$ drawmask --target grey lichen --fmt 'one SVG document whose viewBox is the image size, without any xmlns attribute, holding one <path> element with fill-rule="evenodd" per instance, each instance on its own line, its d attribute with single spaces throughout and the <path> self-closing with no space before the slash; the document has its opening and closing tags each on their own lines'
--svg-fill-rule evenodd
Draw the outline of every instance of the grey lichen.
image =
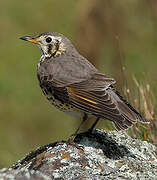
<svg viewBox="0 0 157 180">
<path fill-rule="evenodd" d="M 124 132 L 111 131 L 106 133 L 102 130 L 95 130 L 92 134 L 87 132 L 79 134 L 75 139 L 75 143 L 57 142 L 41 147 L 27 155 L 21 160 L 16 163 L 12 168 L 3 170 L 0 171 L 0 179 L 58 179 L 94 179 L 135 179 L 157 179 L 157 148 L 153 145 L 144 141 L 133 139 Z"/>
</svg>

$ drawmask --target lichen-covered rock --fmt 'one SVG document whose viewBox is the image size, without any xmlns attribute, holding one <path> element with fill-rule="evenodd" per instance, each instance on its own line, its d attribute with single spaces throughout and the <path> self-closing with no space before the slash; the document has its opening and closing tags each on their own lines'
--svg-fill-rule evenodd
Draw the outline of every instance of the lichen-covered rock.
<svg viewBox="0 0 157 180">
<path fill-rule="evenodd" d="M 27 155 L 21 160 L 16 163 L 13 167 L 9 169 L 5 169 L 0 171 L 0 179 L 9 179 L 11 176 L 11 179 L 54 179 L 64 179 L 68 180 L 73 179 L 106 179 L 104 180 L 113 179 L 157 179 L 157 148 L 153 145 L 144 141 L 133 139 L 127 135 L 123 132 L 112 131 L 107 133 L 103 131 L 97 130 L 92 133 L 82 133 L 78 135 L 75 139 L 75 143 L 57 142 L 43 146 L 32 152 Z"/>
</svg>

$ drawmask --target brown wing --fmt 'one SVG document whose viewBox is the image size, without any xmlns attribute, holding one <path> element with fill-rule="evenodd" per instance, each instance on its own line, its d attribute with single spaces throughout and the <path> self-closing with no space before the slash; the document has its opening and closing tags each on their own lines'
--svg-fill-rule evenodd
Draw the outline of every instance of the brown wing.
<svg viewBox="0 0 157 180">
<path fill-rule="evenodd" d="M 103 74 L 99 73 L 96 73 L 92 75 L 91 78 L 88 79 L 80 82 L 79 83 L 75 83 L 69 84 L 69 87 L 79 90 L 86 91 L 101 91 L 106 89 L 111 85 L 115 83 L 115 80 L 112 78 L 110 78 Z"/>
<path fill-rule="evenodd" d="M 45 61 L 42 65 L 38 67 L 38 78 L 41 83 L 45 83 L 49 82 L 52 86 L 57 87 L 65 87 L 71 85 L 75 88 L 80 88 L 85 89 L 88 87 L 85 85 L 89 84 L 88 85 L 89 90 L 94 89 L 101 89 L 115 83 L 114 79 L 110 78 L 103 74 L 99 73 L 97 69 L 88 61 L 80 55 L 76 54 L 73 58 L 73 56 L 64 55 L 64 54 L 58 57 Z"/>
<path fill-rule="evenodd" d="M 89 91 L 88 84 L 87 85 L 87 90 L 81 90 L 76 88 L 68 87 L 67 88 L 69 95 L 71 104 L 75 107 L 76 107 L 87 113 L 92 114 L 98 117 L 109 120 L 113 122 L 114 122 L 115 126 L 118 130 L 123 130 L 128 128 L 129 127 L 139 119 L 144 122 L 146 122 L 146 119 L 141 116 L 134 108 L 123 99 L 122 98 L 113 87 L 104 88 L 101 90 L 97 91 L 95 90 Z"/>
</svg>

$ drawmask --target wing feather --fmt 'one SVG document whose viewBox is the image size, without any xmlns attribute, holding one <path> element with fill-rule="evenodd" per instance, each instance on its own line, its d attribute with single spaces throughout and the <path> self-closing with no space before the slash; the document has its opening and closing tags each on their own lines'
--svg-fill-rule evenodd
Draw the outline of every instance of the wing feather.
<svg viewBox="0 0 157 180">
<path fill-rule="evenodd" d="M 107 97 L 107 99 L 105 96 L 106 102 L 104 99 L 102 102 L 99 96 L 95 94 L 95 96 L 94 97 L 94 92 L 77 91 L 77 90 L 71 88 L 67 88 L 68 92 L 69 92 L 70 102 L 72 105 L 78 108 L 83 108 L 86 110 L 84 111 L 94 115 L 113 121 L 115 121 L 115 119 L 118 121 L 124 121 L 124 119 L 121 115 L 120 111 L 117 109 L 116 104 L 113 103 L 111 99 L 112 98 Z M 105 95 L 108 96 L 108 94 Z"/>
<path fill-rule="evenodd" d="M 132 110 L 134 109 L 130 104 L 128 107 L 128 102 L 126 105 L 126 101 L 123 101 L 120 95 L 116 93 L 114 88 L 110 87 L 104 90 L 100 91 L 83 91 L 79 89 L 79 90 L 67 87 L 69 94 L 71 104 L 79 109 L 79 108 L 83 110 L 83 111 L 111 121 L 115 124 L 115 127 L 119 130 L 124 130 L 131 126 L 132 126 L 132 124 L 138 122 L 136 121 L 140 119 L 139 114 L 140 113 L 135 113 L 137 112 Z M 132 108 L 129 107 L 131 106 Z"/>
</svg>

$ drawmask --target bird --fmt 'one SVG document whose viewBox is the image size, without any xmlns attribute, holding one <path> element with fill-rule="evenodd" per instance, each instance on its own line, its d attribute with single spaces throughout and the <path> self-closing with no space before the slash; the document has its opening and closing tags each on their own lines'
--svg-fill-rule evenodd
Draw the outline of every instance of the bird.
<svg viewBox="0 0 157 180">
<path fill-rule="evenodd" d="M 92 131 L 100 119 L 108 120 L 112 122 L 117 130 L 126 130 L 138 121 L 145 123 L 149 123 L 149 121 L 145 118 L 131 105 L 127 101 L 115 88 L 114 85 L 116 82 L 114 79 L 98 71 L 95 66 L 91 64 L 88 60 L 79 53 L 69 39 L 63 35 L 59 33 L 55 32 L 48 32 L 35 36 L 25 36 L 20 38 L 20 39 L 36 44 L 39 48 L 41 53 L 41 57 L 39 62 L 37 66 L 37 77 L 39 81 L 39 84 L 44 94 L 50 103 L 60 110 L 69 114 L 78 116 L 82 117 L 82 121 L 74 134 L 76 136 L 83 123 L 87 120 L 89 116 L 93 116 L 97 119 L 95 121 L 89 129 L 89 131 Z"/>
</svg>

